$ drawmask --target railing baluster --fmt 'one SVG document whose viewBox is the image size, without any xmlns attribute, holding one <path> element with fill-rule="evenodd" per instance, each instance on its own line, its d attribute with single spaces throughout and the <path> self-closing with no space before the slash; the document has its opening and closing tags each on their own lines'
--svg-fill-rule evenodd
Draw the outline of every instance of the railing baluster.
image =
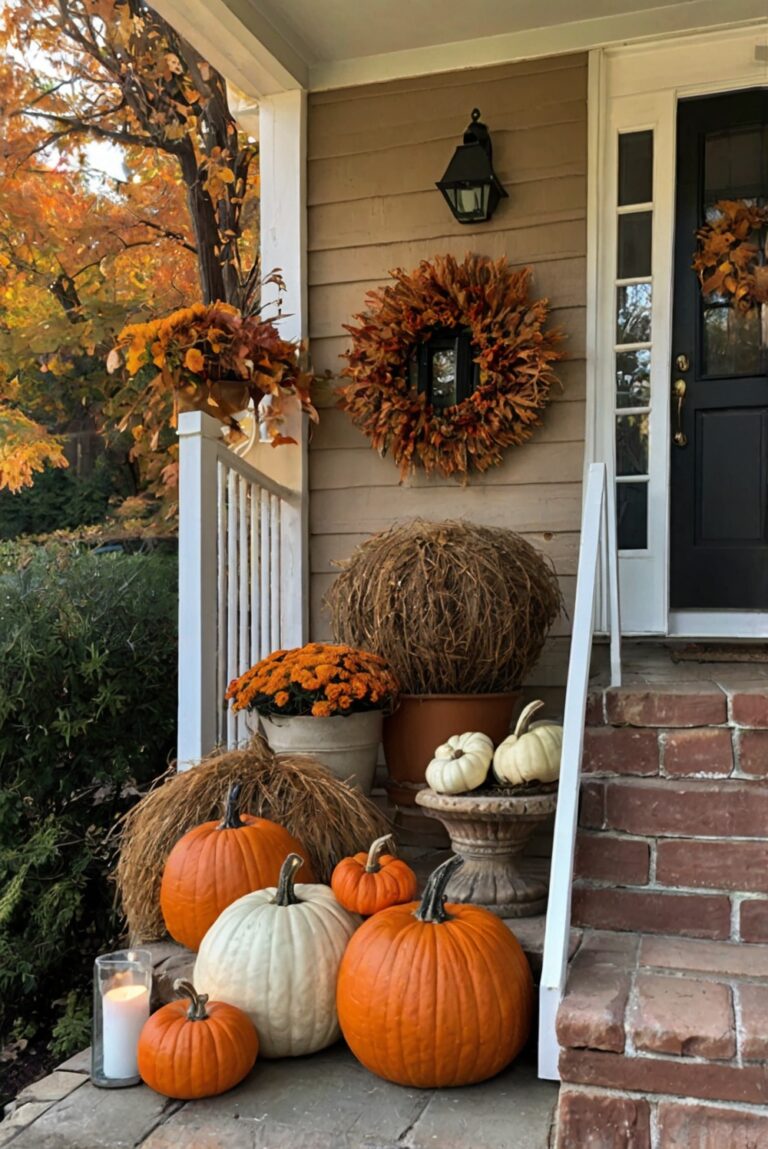
<svg viewBox="0 0 768 1149">
<path fill-rule="evenodd" d="M 217 685 L 217 722 L 216 741 L 220 744 L 226 740 L 226 712 L 223 701 L 227 683 L 226 639 L 227 629 L 227 563 L 228 541 L 227 490 L 227 473 L 224 464 L 219 460 L 217 468 L 218 530 L 217 568 L 217 669 L 216 679 Z"/>
<path fill-rule="evenodd" d="M 250 660 L 251 666 L 260 660 L 260 587 L 261 583 L 260 564 L 260 529 L 262 489 L 252 483 L 251 488 L 250 521 L 250 567 L 251 571 L 250 586 L 251 601 L 250 606 Z"/>
<path fill-rule="evenodd" d="M 270 560 L 270 548 L 272 544 L 270 532 L 270 495 L 262 489 L 261 501 L 260 541 L 261 545 L 260 562 L 260 658 L 264 658 L 269 652 L 271 634 L 270 627 L 271 593 L 270 580 L 271 567 Z M 279 593 L 278 587 L 275 593 Z"/>
<path fill-rule="evenodd" d="M 238 644 L 236 675 L 241 675 L 248 667 L 249 598 L 248 593 L 250 552 L 247 538 L 249 485 L 243 475 L 237 475 L 238 499 Z M 235 727 L 235 741 L 238 746 L 246 740 L 247 734 L 243 713 L 237 713 Z"/>
<path fill-rule="evenodd" d="M 272 650 L 278 649 L 282 645 L 280 631 L 280 589 L 281 585 L 280 572 L 281 520 L 281 507 L 279 498 L 273 494 L 270 497 L 270 572 L 271 606 L 270 646 Z"/>
<path fill-rule="evenodd" d="M 237 474 L 230 468 L 227 479 L 227 530 L 228 534 L 227 557 L 227 680 L 229 681 L 237 675 L 238 589 L 237 569 L 238 559 L 238 542 L 237 533 L 238 513 L 237 509 L 238 499 Z M 232 709 L 228 706 L 226 721 L 226 746 L 233 747 L 236 741 L 236 720 Z"/>
</svg>

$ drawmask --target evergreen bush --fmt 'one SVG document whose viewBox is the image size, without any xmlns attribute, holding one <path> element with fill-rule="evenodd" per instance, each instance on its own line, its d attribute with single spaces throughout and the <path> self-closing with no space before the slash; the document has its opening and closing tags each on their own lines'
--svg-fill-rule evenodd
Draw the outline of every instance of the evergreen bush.
<svg viewBox="0 0 768 1149">
<path fill-rule="evenodd" d="M 174 746 L 176 705 L 176 562 L 173 556 L 100 554 L 55 545 L 33 549 L 5 543 L 0 546 L 0 1046 L 17 1035 L 52 1034 L 55 1051 L 61 1055 L 87 1042 L 91 969 L 96 954 L 120 945 L 121 925 L 110 874 L 116 861 L 116 823 L 147 783 L 164 769 Z"/>
</svg>

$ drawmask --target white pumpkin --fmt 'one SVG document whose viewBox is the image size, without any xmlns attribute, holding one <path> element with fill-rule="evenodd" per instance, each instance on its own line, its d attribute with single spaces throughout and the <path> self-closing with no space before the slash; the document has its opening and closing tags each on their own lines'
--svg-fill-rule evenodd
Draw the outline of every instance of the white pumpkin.
<svg viewBox="0 0 768 1149">
<path fill-rule="evenodd" d="M 294 884 L 295 874 L 303 863 L 298 854 L 290 854 L 281 868 L 279 886 L 248 893 L 225 909 L 203 937 L 192 975 L 197 991 L 245 1010 L 258 1030 L 260 1055 L 271 1058 L 308 1055 L 335 1042 L 340 1035 L 336 1009 L 336 981 L 343 952 L 362 918 L 343 909 L 328 886 L 319 884 Z"/>
<path fill-rule="evenodd" d="M 505 739 L 496 749 L 493 760 L 493 772 L 498 782 L 504 785 L 517 785 L 531 781 L 550 782 L 559 777 L 563 734 L 562 726 L 544 722 L 530 724 L 534 714 L 545 705 L 542 701 L 534 701 L 524 708 L 518 720 L 514 733 Z"/>
<path fill-rule="evenodd" d="M 484 782 L 488 774 L 493 756 L 493 742 L 487 735 L 477 732 L 469 732 L 450 737 L 446 743 L 437 747 L 432 760 L 427 767 L 425 776 L 428 784 L 435 792 L 446 794 L 457 794 L 475 789 Z"/>
</svg>

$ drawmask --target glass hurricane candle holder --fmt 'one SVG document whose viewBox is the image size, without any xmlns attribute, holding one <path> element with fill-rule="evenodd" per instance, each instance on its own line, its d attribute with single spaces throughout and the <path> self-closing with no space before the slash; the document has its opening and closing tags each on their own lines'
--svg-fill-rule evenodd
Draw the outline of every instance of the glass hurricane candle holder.
<svg viewBox="0 0 768 1149">
<path fill-rule="evenodd" d="M 147 950 L 133 949 L 97 956 L 94 966 L 94 998 L 91 1079 L 96 1086 L 107 1088 L 119 1088 L 138 1084 L 140 1080 L 137 1059 L 138 1042 L 142 1027 L 149 1017 L 152 976 L 151 954 Z"/>
</svg>

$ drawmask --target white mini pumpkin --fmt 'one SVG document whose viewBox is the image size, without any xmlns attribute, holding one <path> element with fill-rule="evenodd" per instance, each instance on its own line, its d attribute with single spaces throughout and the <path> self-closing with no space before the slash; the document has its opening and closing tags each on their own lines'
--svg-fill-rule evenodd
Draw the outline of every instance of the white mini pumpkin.
<svg viewBox="0 0 768 1149">
<path fill-rule="evenodd" d="M 485 781 L 493 758 L 493 742 L 487 735 L 477 732 L 470 732 L 450 737 L 446 743 L 437 747 L 432 760 L 427 767 L 425 776 L 428 784 L 435 792 L 446 794 L 457 794 L 475 789 Z"/>
<path fill-rule="evenodd" d="M 245 1010 L 258 1030 L 260 1053 L 267 1058 L 308 1055 L 335 1042 L 340 1035 L 336 1009 L 336 983 L 340 962 L 348 942 L 362 919 L 342 908 L 328 886 L 319 884 L 294 884 L 295 874 L 304 861 L 296 854 L 289 855 L 281 869 L 278 887 L 259 890 L 241 897 L 222 912 L 202 940 L 194 968 L 194 981 L 197 991 Z"/>
<path fill-rule="evenodd" d="M 496 749 L 493 760 L 493 774 L 502 785 L 517 785 L 531 781 L 550 782 L 559 777 L 563 734 L 563 726 L 542 722 L 530 725 L 532 716 L 545 705 L 542 701 L 534 701 L 524 708 L 518 720 L 514 733 L 506 738 Z"/>
</svg>

